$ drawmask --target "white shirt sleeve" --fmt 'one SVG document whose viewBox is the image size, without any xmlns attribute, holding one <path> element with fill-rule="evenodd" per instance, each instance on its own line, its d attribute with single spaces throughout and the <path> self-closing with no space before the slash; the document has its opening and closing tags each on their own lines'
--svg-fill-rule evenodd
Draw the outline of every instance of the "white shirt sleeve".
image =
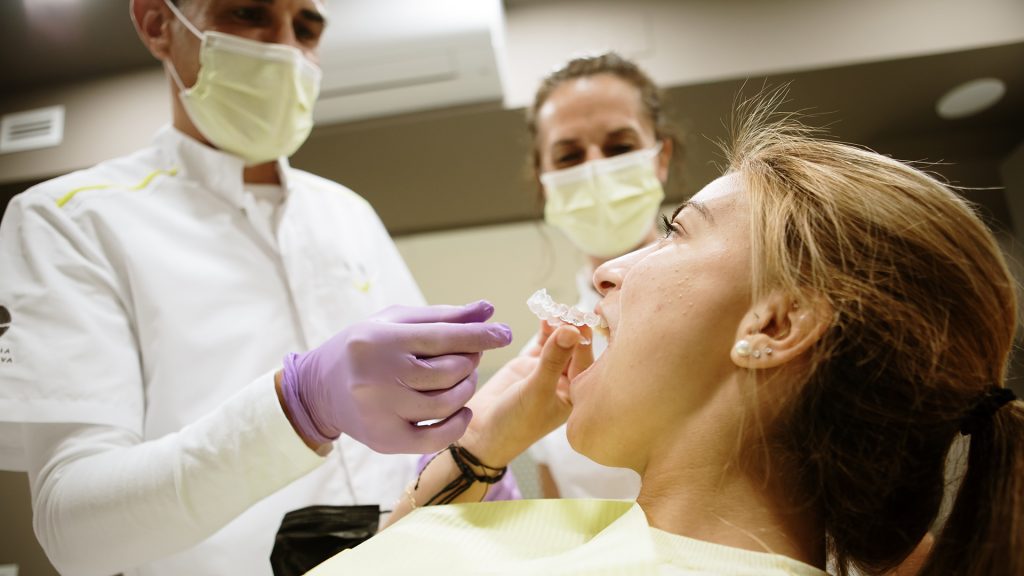
<svg viewBox="0 0 1024 576">
<path fill-rule="evenodd" d="M 136 432 L 115 426 L 71 424 L 24 424 L 23 431 L 33 501 L 35 533 L 50 559 L 61 573 L 109 575 L 190 547 L 209 536 L 253 504 L 318 466 L 324 460 L 307 447 L 294 431 L 278 401 L 271 373 L 253 382 L 212 413 L 173 434 L 144 443 Z"/>
<path fill-rule="evenodd" d="M 98 242 L 86 232 L 92 226 L 72 219 L 70 209 L 59 208 L 47 190 L 36 190 L 17 196 L 7 208 L 0 229 L 0 302 L 13 316 L 1 345 L 9 361 L 0 363 L 0 423 L 71 422 L 109 425 L 141 432 L 144 397 L 140 361 L 124 284 Z M 0 466 L 15 469 L 20 465 L 16 456 L 0 461 Z"/>
</svg>

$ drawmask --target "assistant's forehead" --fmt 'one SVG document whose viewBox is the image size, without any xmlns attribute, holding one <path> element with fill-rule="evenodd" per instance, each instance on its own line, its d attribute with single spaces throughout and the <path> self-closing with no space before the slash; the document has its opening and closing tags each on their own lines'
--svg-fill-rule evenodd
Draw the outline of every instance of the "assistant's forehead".
<svg viewBox="0 0 1024 576">
<path fill-rule="evenodd" d="M 637 108 L 642 104 L 639 91 L 634 85 L 623 79 L 609 73 L 600 73 L 593 75 L 569 79 L 562 82 L 552 90 L 545 102 L 540 109 L 540 115 L 551 114 L 563 109 L 570 103 L 579 108 L 605 108 L 612 104 L 618 103 L 629 109 Z"/>
<path fill-rule="evenodd" d="M 630 83 L 611 74 L 602 73 L 595 75 L 568 80 L 560 84 L 552 91 L 538 111 L 537 118 L 538 127 L 541 132 L 556 140 L 564 136 L 558 133 L 565 131 L 573 132 L 583 127 L 608 129 L 612 124 L 616 128 L 624 126 L 640 127 L 644 122 L 643 106 L 639 91 Z"/>
</svg>

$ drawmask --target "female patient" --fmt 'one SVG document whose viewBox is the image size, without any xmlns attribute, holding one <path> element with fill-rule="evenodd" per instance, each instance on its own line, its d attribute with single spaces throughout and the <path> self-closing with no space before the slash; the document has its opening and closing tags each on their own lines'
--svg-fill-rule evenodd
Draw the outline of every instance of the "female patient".
<svg viewBox="0 0 1024 576">
<path fill-rule="evenodd" d="M 562 326 L 547 339 L 540 357 L 508 366 L 474 398 L 474 422 L 460 444 L 434 458 L 396 513 L 421 508 L 361 546 L 331 559 L 313 573 L 528 574 L 823 574 L 829 556 L 835 573 L 882 574 L 903 561 L 937 518 L 943 496 L 945 459 L 953 442 L 964 436 L 970 447 L 951 511 L 920 575 L 1024 575 L 1024 407 L 1002 383 L 1016 327 L 1015 285 L 993 238 L 965 202 L 940 183 L 913 168 L 863 149 L 814 138 L 808 131 L 772 113 L 778 92 L 756 105 L 737 129 L 727 172 L 678 209 L 658 243 L 601 265 L 593 280 L 603 297 L 598 310 L 608 323 L 609 347 L 592 366 L 576 329 Z M 568 417 L 568 437 L 574 448 L 602 464 L 632 468 L 643 477 L 637 504 L 612 501 L 531 501 L 434 507 L 427 503 L 476 500 L 512 457 Z"/>
</svg>

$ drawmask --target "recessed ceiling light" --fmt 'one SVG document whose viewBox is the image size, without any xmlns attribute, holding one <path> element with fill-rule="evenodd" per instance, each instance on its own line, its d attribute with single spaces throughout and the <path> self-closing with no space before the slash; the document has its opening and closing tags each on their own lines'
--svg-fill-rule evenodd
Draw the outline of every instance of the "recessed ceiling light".
<svg viewBox="0 0 1024 576">
<path fill-rule="evenodd" d="M 936 110 L 939 116 L 946 119 L 955 119 L 962 118 L 976 114 L 996 104 L 1004 96 L 1006 89 L 1005 83 L 997 78 L 980 78 L 963 83 L 951 89 L 939 99 L 936 105 Z"/>
</svg>

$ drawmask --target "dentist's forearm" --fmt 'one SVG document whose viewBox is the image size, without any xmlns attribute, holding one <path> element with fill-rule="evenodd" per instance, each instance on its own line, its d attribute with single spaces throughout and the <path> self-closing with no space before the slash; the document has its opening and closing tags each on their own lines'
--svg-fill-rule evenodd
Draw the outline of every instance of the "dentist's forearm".
<svg viewBox="0 0 1024 576">
<path fill-rule="evenodd" d="M 88 574 L 116 573 L 191 547 L 215 532 L 256 502 L 318 466 L 323 461 L 296 437 L 272 393 L 272 380 L 268 374 L 205 417 L 177 432 L 152 441 L 143 441 L 133 432 L 116 427 L 67 424 L 26 425 L 26 441 L 34 505 L 34 526 L 38 539 L 60 573 Z"/>
</svg>

